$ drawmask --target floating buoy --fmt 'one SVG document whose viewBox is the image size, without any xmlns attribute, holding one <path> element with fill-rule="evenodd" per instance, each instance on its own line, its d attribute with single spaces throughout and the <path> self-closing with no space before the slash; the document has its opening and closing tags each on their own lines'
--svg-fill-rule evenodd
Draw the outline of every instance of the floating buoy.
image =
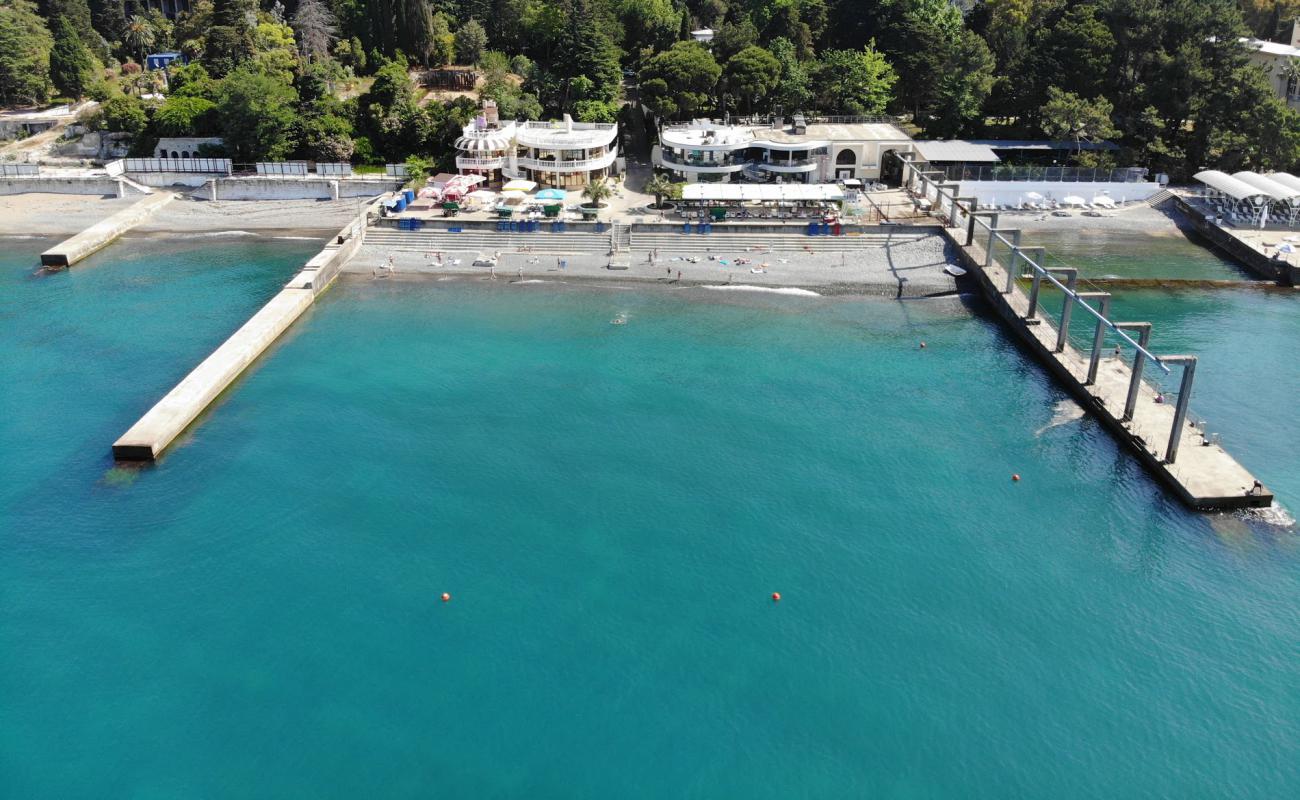
<svg viewBox="0 0 1300 800">
<path fill-rule="evenodd" d="M 1021 476 L 1017 473 L 1018 474 L 1013 474 L 1012 477 L 1013 482 L 1017 482 L 1021 480 Z"/>
<path fill-rule="evenodd" d="M 926 349 L 926 343 L 923 341 L 921 341 L 919 347 L 920 345 L 920 349 Z"/>
<path fill-rule="evenodd" d="M 781 600 L 781 596 L 779 592 L 772 592 L 772 598 L 773 602 L 778 602 Z"/>
<path fill-rule="evenodd" d="M 441 595 L 442 602 L 449 602 L 451 599 L 451 595 L 447 592 L 443 592 Z"/>
</svg>

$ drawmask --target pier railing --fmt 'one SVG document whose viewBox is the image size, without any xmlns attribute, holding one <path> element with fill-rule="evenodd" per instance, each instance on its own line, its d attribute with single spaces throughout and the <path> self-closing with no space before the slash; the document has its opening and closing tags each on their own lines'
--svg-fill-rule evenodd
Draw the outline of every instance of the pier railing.
<svg viewBox="0 0 1300 800">
<path fill-rule="evenodd" d="M 1121 421 L 1132 423 L 1147 362 L 1169 375 L 1175 365 L 1183 368 L 1175 400 L 1175 411 L 1165 453 L 1165 463 L 1174 464 L 1187 417 L 1197 358 L 1191 355 L 1158 355 L 1149 348 L 1152 330 L 1151 323 L 1115 321 L 1110 315 L 1111 294 L 1081 281 L 1076 267 L 1048 267 L 1045 248 L 1023 246 L 1020 229 L 999 227 L 999 213 L 979 209 L 976 198 L 961 196 L 960 183 L 949 183 L 944 169 L 934 169 L 911 153 L 895 154 L 903 164 L 904 188 L 918 198 L 918 205 L 951 228 L 966 228 L 965 245 L 982 245 L 986 270 L 996 263 L 1006 273 L 1006 283 L 1000 290 L 1005 296 L 1013 293 L 1017 279 L 1030 278 L 1029 305 L 1023 321 L 1031 326 L 1044 317 L 1042 291 L 1045 285 L 1059 290 L 1063 296 L 1057 320 L 1056 353 L 1063 353 L 1070 341 L 1070 321 L 1077 308 L 1096 322 L 1090 345 L 1079 350 L 1090 351 L 1085 385 L 1095 385 L 1107 331 L 1133 350 L 1130 381 Z M 1005 255 L 1006 263 L 999 263 L 999 247 Z"/>
</svg>

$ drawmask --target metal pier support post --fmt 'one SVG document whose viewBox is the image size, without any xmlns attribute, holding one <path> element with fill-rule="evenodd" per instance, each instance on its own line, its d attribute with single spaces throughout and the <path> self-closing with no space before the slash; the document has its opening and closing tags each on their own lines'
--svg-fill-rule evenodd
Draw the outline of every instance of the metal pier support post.
<svg viewBox="0 0 1300 800">
<path fill-rule="evenodd" d="M 986 252 L 986 268 L 994 263 L 994 248 L 998 235 L 1011 236 L 1011 255 L 1007 273 L 1006 287 L 1003 293 L 1010 293 L 1014 284 L 1014 277 L 1018 268 L 1019 256 L 1019 248 L 1021 240 L 1021 231 L 1017 229 L 995 229 L 990 232 L 989 246 Z"/>
<path fill-rule="evenodd" d="M 1067 274 L 1073 273 L 1077 274 L 1077 268 L 1044 268 L 1034 272 L 1034 280 L 1031 287 L 1031 291 L 1026 319 L 1033 319 L 1036 315 L 1042 282 L 1042 274 L 1047 273 Z M 1022 256 L 1031 249 L 1035 249 L 1045 253 L 1044 248 L 1023 248 Z"/>
<path fill-rule="evenodd" d="M 989 228 L 996 228 L 999 216 L 997 212 L 987 211 L 975 211 L 970 216 L 968 224 L 967 237 L 965 245 L 969 246 L 973 244 L 976 225 L 976 219 L 979 217 L 985 217 L 989 218 Z"/>
<path fill-rule="evenodd" d="M 1055 352 L 1060 353 L 1064 351 L 1068 340 L 1068 332 L 1074 303 L 1076 298 L 1077 274 L 1077 269 L 1068 267 L 1066 289 L 1064 293 L 1062 310 Z"/>
<path fill-rule="evenodd" d="M 1161 358 L 1162 363 L 1182 363 L 1184 368 L 1179 390 L 1179 394 L 1175 408 L 1175 413 L 1166 452 L 1166 463 L 1174 464 L 1178 452 L 1189 403 L 1197 361 L 1197 356 L 1169 356 Z"/>
<path fill-rule="evenodd" d="M 1106 322 L 1109 317 L 1111 294 L 1106 292 L 1086 293 L 1087 297 L 1095 297 L 1100 300 L 1099 309 L 1100 318 L 1097 320 L 1085 385 L 1091 385 L 1095 384 L 1102 349 L 1104 345 L 1105 332 L 1107 328 Z"/>
<path fill-rule="evenodd" d="M 1040 269 L 1044 266 L 1046 250 L 1042 247 L 1020 247 L 1017 252 L 1020 260 L 1030 264 L 1032 271 L 1032 285 L 1030 299 L 1030 307 L 1025 319 L 1032 319 L 1036 310 L 1037 297 L 1041 284 L 1042 273 Z"/>
<path fill-rule="evenodd" d="M 1145 351 L 1149 343 L 1152 325 L 1148 322 L 1123 322 L 1114 324 L 1115 329 L 1126 330 L 1139 330 L 1139 343 L 1140 349 L 1135 354 L 1132 370 L 1132 374 L 1121 421 L 1127 422 L 1132 420 L 1141 383 L 1141 379 L 1146 360 Z"/>
<path fill-rule="evenodd" d="M 949 226 L 953 228 L 957 227 L 957 219 L 960 212 L 959 204 L 964 204 L 969 212 L 973 212 L 976 208 L 977 201 L 975 197 L 962 197 L 954 196 L 954 201 L 950 211 Z M 957 193 L 955 189 L 954 195 Z"/>
</svg>

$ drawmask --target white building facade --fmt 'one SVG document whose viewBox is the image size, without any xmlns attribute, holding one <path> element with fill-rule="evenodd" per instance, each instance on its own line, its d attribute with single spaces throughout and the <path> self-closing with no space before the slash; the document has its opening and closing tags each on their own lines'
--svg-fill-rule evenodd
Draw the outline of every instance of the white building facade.
<svg viewBox="0 0 1300 800">
<path fill-rule="evenodd" d="M 1267 74 L 1275 95 L 1285 101 L 1291 109 L 1300 109 L 1300 20 L 1296 20 L 1293 24 L 1290 44 L 1286 44 L 1255 39 L 1241 39 L 1251 52 L 1250 59 L 1252 63 L 1261 66 Z"/>
<path fill-rule="evenodd" d="M 487 176 L 489 186 L 514 179 L 532 180 L 542 186 L 568 189 L 585 187 L 594 179 L 615 175 L 618 169 L 617 123 L 576 123 L 567 115 L 560 121 L 500 122 L 493 101 L 485 101 L 483 111 L 471 125 L 465 127 L 457 143 L 456 168 L 462 174 L 478 174 Z"/>
<path fill-rule="evenodd" d="M 651 155 L 655 166 L 671 173 L 675 180 L 689 182 L 762 182 L 825 183 L 849 179 L 872 181 L 880 178 L 882 160 L 887 152 L 911 152 L 913 142 L 891 119 L 867 117 L 833 117 L 806 121 L 797 116 L 791 125 L 780 123 L 766 125 L 726 124 L 705 120 L 663 127 L 658 144 Z"/>
</svg>

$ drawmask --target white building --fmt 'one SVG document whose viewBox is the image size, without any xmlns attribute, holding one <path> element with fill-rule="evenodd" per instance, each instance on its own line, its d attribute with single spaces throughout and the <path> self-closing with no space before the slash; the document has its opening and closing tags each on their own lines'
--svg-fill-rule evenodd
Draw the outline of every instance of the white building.
<svg viewBox="0 0 1300 800">
<path fill-rule="evenodd" d="M 463 129 L 463 134 L 457 141 L 456 167 L 461 174 L 485 174 L 490 185 L 514 179 L 529 179 L 543 186 L 563 188 L 581 188 L 597 178 L 616 174 L 618 165 L 617 123 L 577 123 L 567 115 L 560 122 L 500 122 L 494 101 L 487 100 L 477 120 Z"/>
<path fill-rule="evenodd" d="M 692 38 L 697 42 L 704 44 L 708 44 L 712 42 L 715 36 L 715 31 L 708 28 L 692 31 L 691 32 Z"/>
<path fill-rule="evenodd" d="M 879 179 L 883 155 L 890 151 L 911 152 L 912 140 L 890 119 L 879 117 L 833 117 L 807 122 L 797 115 L 791 125 L 726 124 L 705 120 L 664 127 L 651 157 L 655 166 L 668 171 L 679 181 L 824 183 L 847 179 L 872 180 Z"/>
<path fill-rule="evenodd" d="M 1293 109 L 1300 109 L 1300 20 L 1296 20 L 1293 24 L 1290 44 L 1286 44 L 1255 39 L 1244 39 L 1240 40 L 1252 51 L 1250 58 L 1251 62 L 1264 68 L 1268 76 L 1276 96 L 1283 100 Z"/>
</svg>

